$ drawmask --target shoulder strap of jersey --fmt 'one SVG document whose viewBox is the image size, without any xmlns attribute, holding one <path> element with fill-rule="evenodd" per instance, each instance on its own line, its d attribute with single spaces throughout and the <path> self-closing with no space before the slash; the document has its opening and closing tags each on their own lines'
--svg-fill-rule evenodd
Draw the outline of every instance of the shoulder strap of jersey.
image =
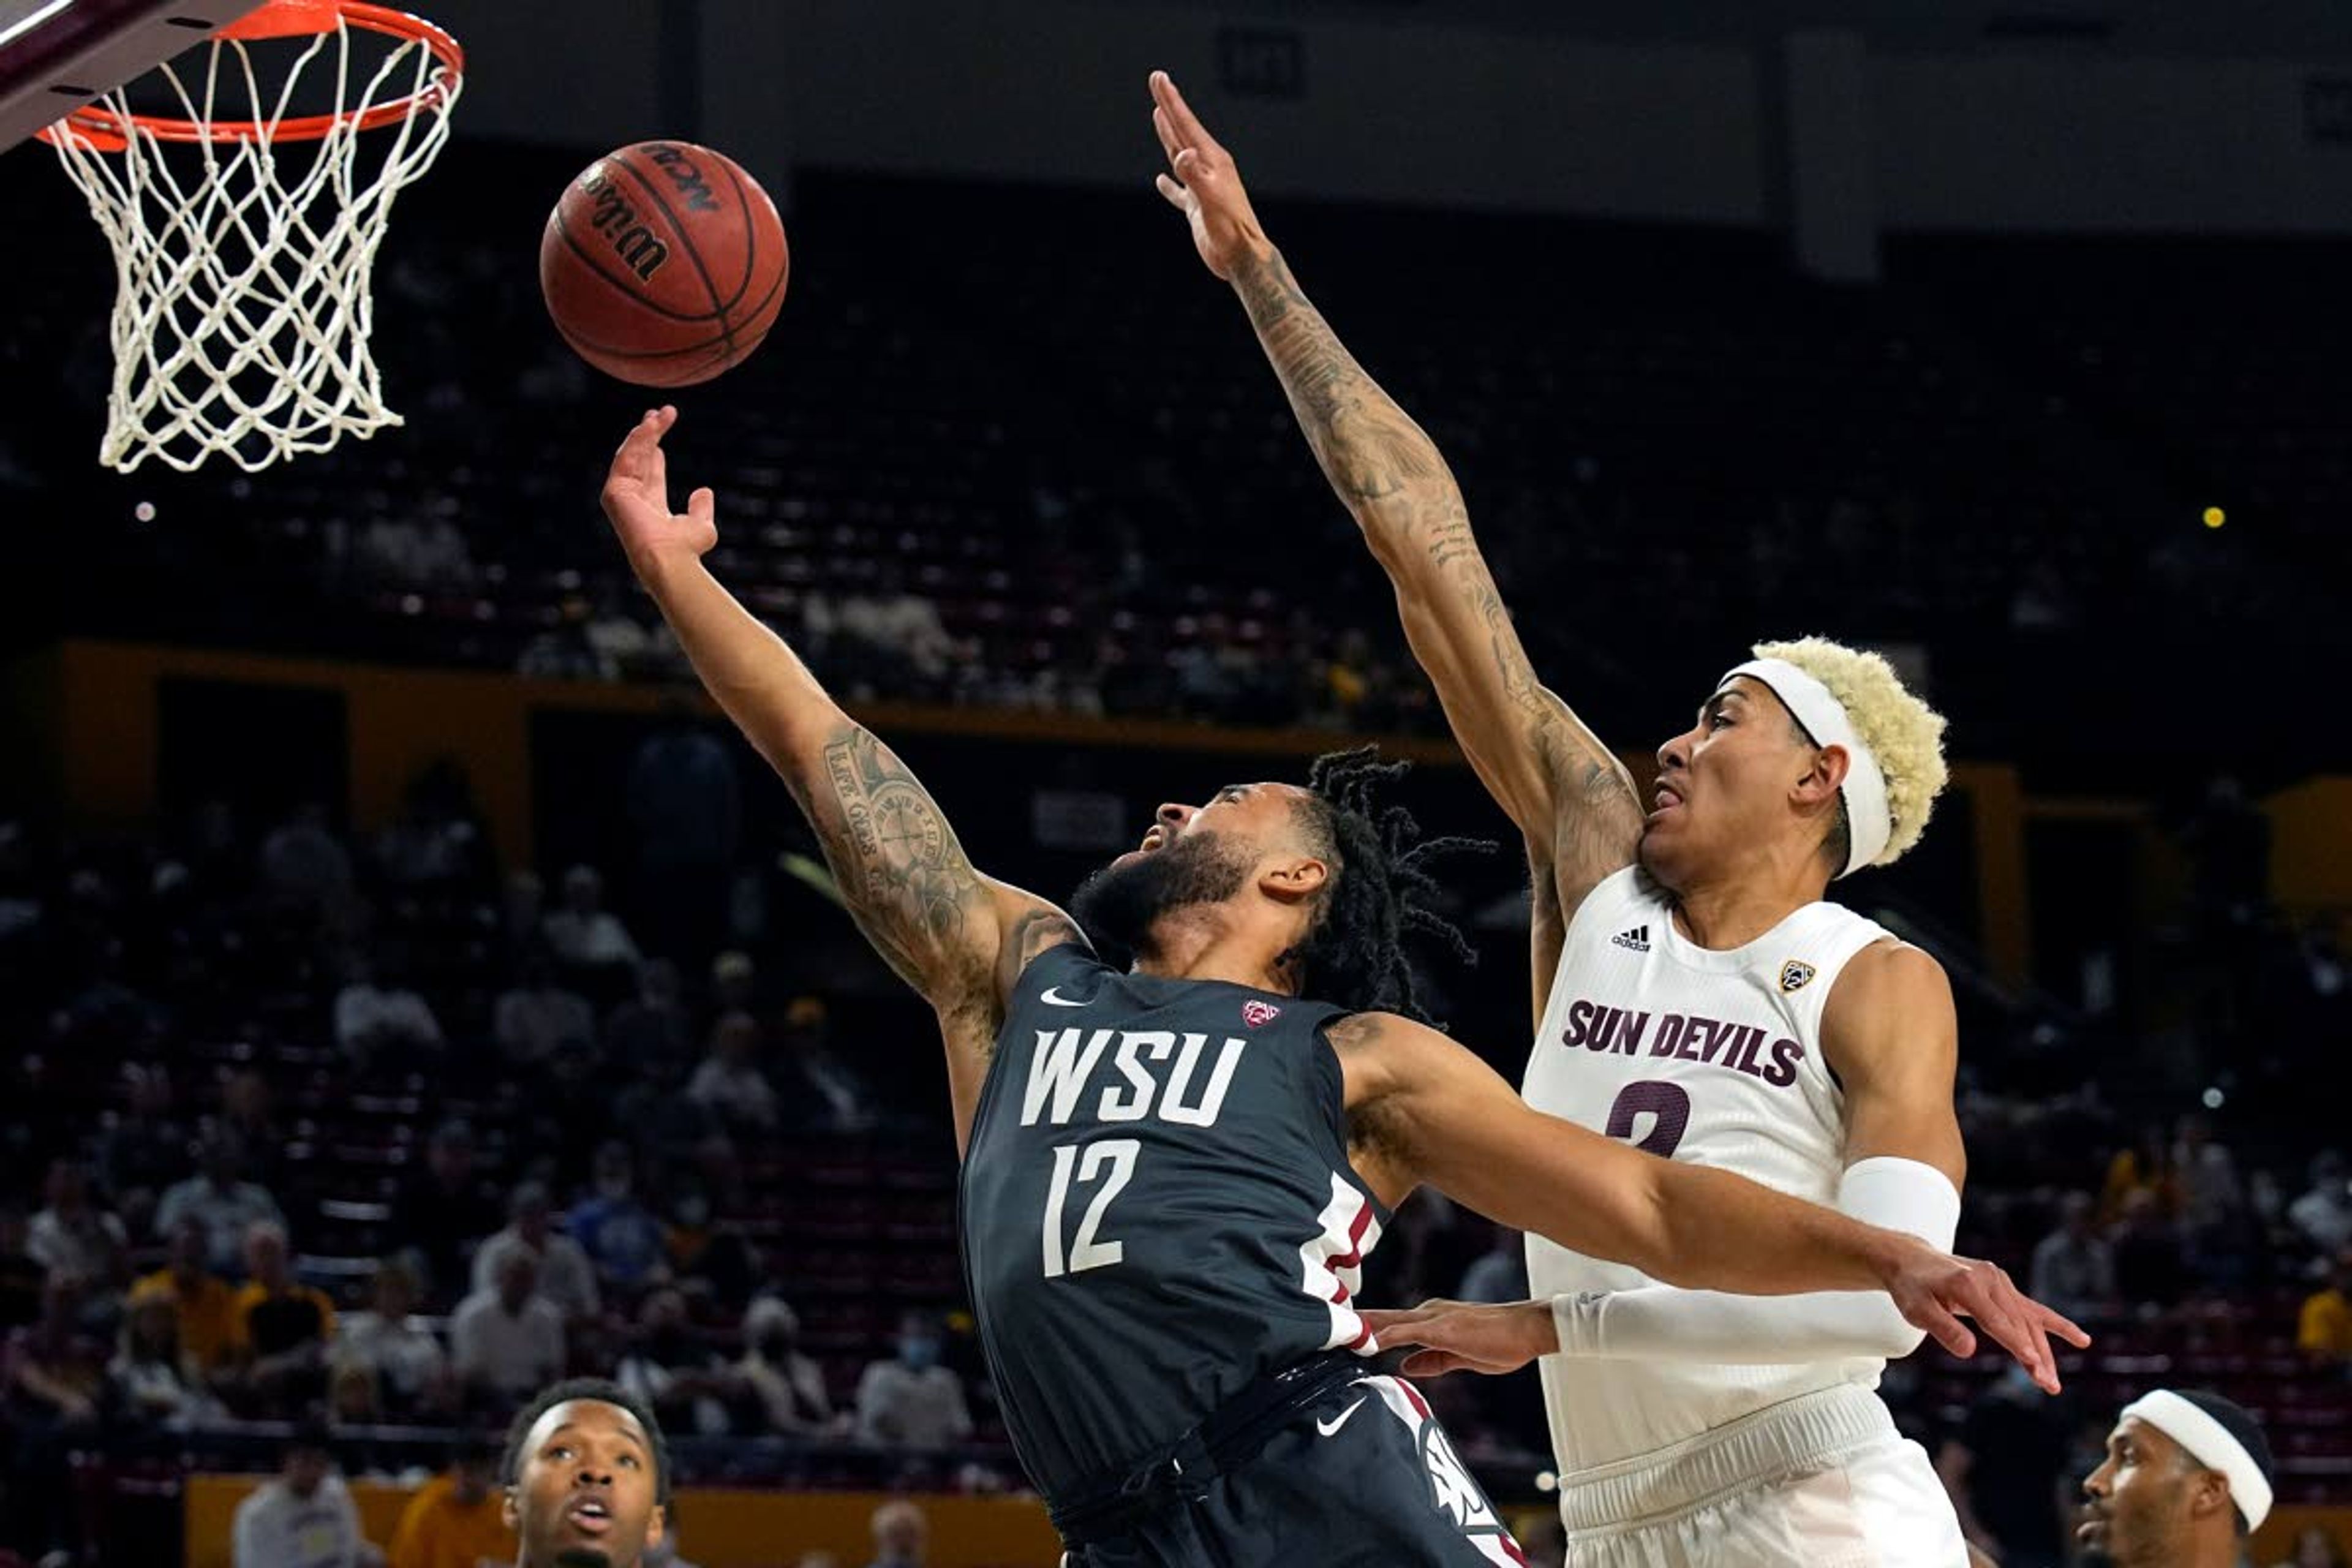
<svg viewBox="0 0 2352 1568">
<path fill-rule="evenodd" d="M 1011 1001 L 1016 1005 L 1033 1000 L 1045 991 L 1060 985 L 1085 986 L 1085 994 L 1091 995 L 1097 973 L 1115 973 L 1084 942 L 1069 941 L 1046 948 L 1030 960 L 1014 983 Z"/>
<path fill-rule="evenodd" d="M 1595 885 L 1578 906 L 1570 921 L 1563 945 L 1563 954 L 1575 952 L 1580 942 L 1606 939 L 1613 923 L 1651 908 L 1662 908 L 1664 902 L 1638 864 L 1619 869 Z"/>
</svg>

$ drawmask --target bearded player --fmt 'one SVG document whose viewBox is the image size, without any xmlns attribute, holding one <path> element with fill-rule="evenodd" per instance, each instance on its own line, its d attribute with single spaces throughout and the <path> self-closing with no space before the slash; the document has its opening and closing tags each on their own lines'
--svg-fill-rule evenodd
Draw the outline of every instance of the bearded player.
<svg viewBox="0 0 2352 1568">
<path fill-rule="evenodd" d="M 1202 260 L 1238 293 L 1318 459 L 1392 582 L 1408 637 L 1480 779 L 1523 834 L 1532 873 L 1535 1047 L 1522 1087 L 1533 1108 L 1689 1165 L 1729 1171 L 1948 1248 L 1956 1233 L 1965 1156 L 1953 1105 L 1957 1026 L 1948 982 L 1934 960 L 1823 896 L 1832 879 L 1896 858 L 1916 841 L 1945 776 L 1938 719 L 1878 657 L 1815 639 L 1759 647 L 1706 694 L 1693 726 L 1661 747 L 1657 789 L 1647 811 L 1621 763 L 1534 674 L 1472 533 L 1462 495 L 1434 444 L 1358 366 L 1304 294 L 1257 221 L 1234 165 L 1163 74 L 1153 75 L 1154 122 L 1171 163 L 1158 186 L 1187 217 Z M 1922 1336 L 1882 1299 L 1847 1292 L 1760 1299 L 1701 1291 L 1549 1237 L 1528 1237 L 1532 1301 L 1488 1308 L 1442 1302 L 1371 1319 L 1386 1343 L 1429 1346 L 1405 1371 L 1509 1370 L 1538 1357 L 1557 1455 L 1570 1564 L 1648 1568 L 1893 1564 L 1962 1568 L 1969 1559 L 1959 1526 L 1923 1449 L 1901 1438 L 1874 1389 L 1885 1360 L 1910 1353 Z"/>
<path fill-rule="evenodd" d="M 1401 934 L 1435 921 L 1417 901 L 1431 885 L 1410 817 L 1371 799 L 1389 769 L 1359 755 L 1319 763 L 1307 784 L 1232 784 L 1204 805 L 1164 805 L 1143 841 L 1081 889 L 1079 920 L 1136 961 L 1129 972 L 1101 963 L 1070 914 L 973 868 L 936 803 L 895 752 L 835 704 L 797 656 L 736 601 L 702 563 L 718 533 L 708 488 L 672 512 L 661 442 L 676 415 L 647 414 L 616 453 L 602 500 L 625 551 L 709 689 L 782 776 L 817 834 L 847 910 L 881 955 L 934 1006 L 941 1029 L 962 1171 L 960 1230 L 968 1287 L 1009 1430 L 1076 1560 L 1087 1564 L 1236 1563 L 1510 1563 L 1517 1549 L 1412 1388 L 1360 1360 L 1376 1345 L 1352 1301 L 1361 1262 L 1392 1206 L 1423 1181 L 1505 1222 L 1686 1284 L 1755 1290 L 1887 1289 L 1950 1344 L 1971 1344 L 1958 1308 L 2054 1386 L 2048 1332 L 2064 1321 L 2021 1297 L 1999 1271 L 1720 1173 L 1654 1159 L 1531 1110 L 1475 1056 L 1417 1020 Z"/>
</svg>

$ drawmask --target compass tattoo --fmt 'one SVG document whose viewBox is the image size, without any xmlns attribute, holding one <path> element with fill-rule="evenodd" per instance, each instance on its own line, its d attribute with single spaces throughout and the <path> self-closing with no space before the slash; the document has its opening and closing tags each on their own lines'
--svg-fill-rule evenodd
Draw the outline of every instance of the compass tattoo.
<svg viewBox="0 0 2352 1568">
<path fill-rule="evenodd" d="M 985 896 L 982 884 L 938 805 L 894 752 L 860 725 L 844 726 L 825 746 L 823 775 L 807 781 L 802 805 L 815 827 L 842 896 L 862 931 L 900 976 L 929 995 L 952 978 L 942 968 L 961 959 L 960 934 L 974 901 Z"/>
</svg>

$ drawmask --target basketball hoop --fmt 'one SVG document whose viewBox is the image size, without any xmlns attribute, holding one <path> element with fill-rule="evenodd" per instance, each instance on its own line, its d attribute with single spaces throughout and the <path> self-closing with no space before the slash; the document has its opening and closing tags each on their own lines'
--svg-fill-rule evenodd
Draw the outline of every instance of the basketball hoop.
<svg viewBox="0 0 2352 1568">
<path fill-rule="evenodd" d="M 361 0 L 273 0 L 154 73 L 182 112 L 137 113 L 121 89 L 42 130 L 111 244 L 118 273 L 110 331 L 116 361 L 100 462 L 127 473 L 151 456 L 185 472 L 217 454 L 249 470 L 404 422 L 384 405 L 370 346 L 373 266 L 396 195 L 427 171 L 447 138 L 449 111 L 462 87 L 463 52 L 447 32 L 414 16 Z M 332 61 L 332 109 L 295 114 L 296 84 L 320 60 Z M 372 179 L 358 174 L 361 134 L 383 128 L 383 158 Z M 353 58 L 355 33 L 390 40 L 390 52 L 372 68 Z M 266 74 L 250 46 L 275 40 L 299 53 Z"/>
</svg>

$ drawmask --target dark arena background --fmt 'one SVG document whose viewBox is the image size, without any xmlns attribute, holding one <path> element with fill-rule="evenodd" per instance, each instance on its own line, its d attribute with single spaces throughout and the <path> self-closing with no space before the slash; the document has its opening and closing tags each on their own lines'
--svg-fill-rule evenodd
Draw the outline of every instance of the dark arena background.
<svg viewBox="0 0 2352 1568">
<path fill-rule="evenodd" d="M 1818 632 L 1885 650 L 1948 719 L 1954 782 L 1918 853 L 1835 894 L 1930 950 L 1955 980 L 1969 1173 L 1959 1251 L 1992 1258 L 2095 1329 L 2057 1401 L 2010 1399 L 1997 1358 L 1919 1351 L 1883 1387 L 2010 1568 L 2070 1562 L 2065 1514 L 2120 1405 L 2159 1384 L 2216 1387 L 2261 1414 L 2278 1456 L 2280 1507 L 2247 1561 L 2342 1563 L 2297 1532 L 2352 1542 L 2352 1217 L 2343 1052 L 2352 1040 L 2352 727 L 2344 722 L 2352 417 L 2352 11 L 2306 0 L 1821 0 L 1743 7 L 1491 0 L 1014 0 L 964 6 L 910 0 L 429 0 L 468 56 L 449 148 L 394 210 L 375 270 L 373 345 L 400 426 L 257 471 L 101 468 L 113 264 L 47 147 L 5 153 L 0 593 L 0 1563 L 230 1566 L 235 1508 L 313 1419 L 393 1568 L 514 1556 L 395 1536 L 410 1494 L 512 1406 L 454 1330 L 511 1256 L 535 1257 L 563 1366 L 646 1390 L 669 1427 L 681 1491 L 671 1552 L 707 1568 L 1052 1565 L 1055 1541 L 1003 1437 L 956 1261 L 954 1151 L 935 1021 L 856 934 L 787 792 L 702 697 L 597 510 L 611 450 L 655 395 L 590 372 L 557 339 L 538 297 L 539 231 L 567 178 L 608 147 L 667 135 L 725 150 L 776 195 L 793 245 L 790 291 L 770 340 L 741 367 L 678 394 L 672 475 L 718 490 L 716 571 L 928 780 L 981 868 L 1058 898 L 1176 803 L 1370 739 L 1419 764 L 1403 795 L 1430 829 L 1509 838 L 1402 643 L 1386 582 L 1320 475 L 1240 310 L 1156 195 L 1146 71 L 1168 68 L 1237 158 L 1268 230 L 1341 336 L 1448 455 L 1538 670 L 1645 779 L 1717 677 L 1759 638 Z M 1516 1084 L 1528 1043 L 1526 878 L 1516 847 L 1447 879 L 1481 963 L 1428 962 L 1431 1009 Z M 1530 1374 L 1424 1386 L 1535 1559 L 1559 1561 L 1541 1402 Z M 1521 1292 L 1516 1237 L 1423 1193 L 1367 1265 L 1370 1300 Z M 929 1346 L 962 1394 L 893 1406 Z M 174 1321 L 176 1300 L 179 1373 L 140 1359 Z"/>
</svg>

